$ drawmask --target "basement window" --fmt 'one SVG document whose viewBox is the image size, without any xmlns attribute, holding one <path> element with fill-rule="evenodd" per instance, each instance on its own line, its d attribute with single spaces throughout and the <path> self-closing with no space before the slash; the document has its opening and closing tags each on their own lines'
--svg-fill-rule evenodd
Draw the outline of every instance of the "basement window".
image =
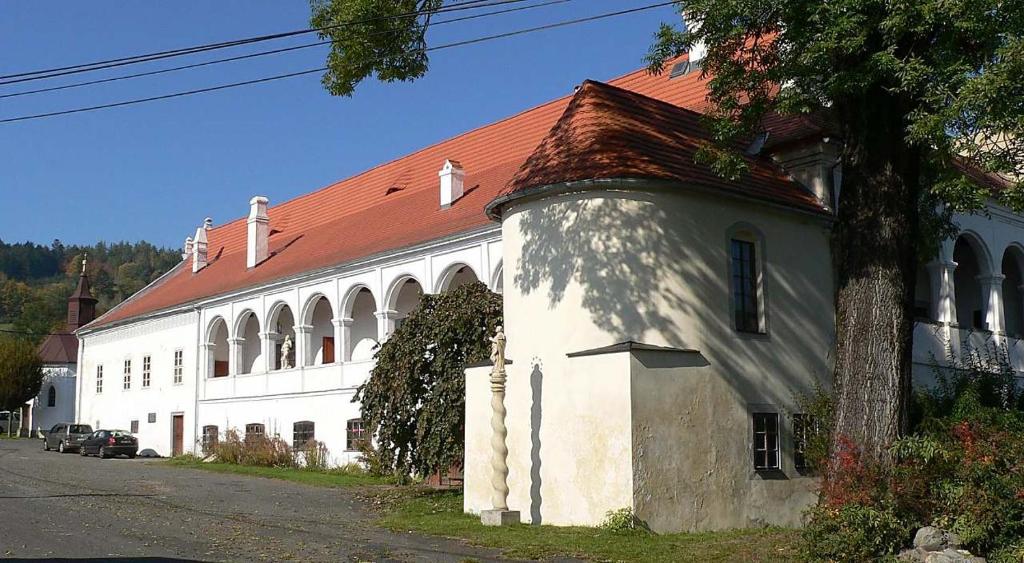
<svg viewBox="0 0 1024 563">
<path fill-rule="evenodd" d="M 219 438 L 219 428 L 215 425 L 205 425 L 202 429 L 202 450 L 205 455 L 210 455 L 218 444 Z"/>
<path fill-rule="evenodd" d="M 779 441 L 779 413 L 756 412 L 751 414 L 753 419 L 753 462 L 755 471 L 776 471 L 780 469 Z"/>
<path fill-rule="evenodd" d="M 245 440 L 249 440 L 254 439 L 261 438 L 265 437 L 265 428 L 263 424 L 259 423 L 250 423 L 245 426 Z"/>
<path fill-rule="evenodd" d="M 366 443 L 366 432 L 362 419 L 352 419 L 347 421 L 347 430 L 346 450 L 353 451 L 360 450 L 362 446 Z"/>
<path fill-rule="evenodd" d="M 302 421 L 293 423 L 293 449 L 298 450 L 303 450 L 310 446 L 315 438 L 315 424 L 311 421 Z"/>
</svg>

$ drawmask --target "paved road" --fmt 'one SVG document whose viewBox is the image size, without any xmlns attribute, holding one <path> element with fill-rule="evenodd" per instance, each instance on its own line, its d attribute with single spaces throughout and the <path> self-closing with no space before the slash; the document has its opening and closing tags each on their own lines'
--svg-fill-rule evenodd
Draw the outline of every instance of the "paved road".
<svg viewBox="0 0 1024 563">
<path fill-rule="evenodd" d="M 38 440 L 0 440 L 0 558 L 67 558 L 232 561 L 438 561 L 495 560 L 497 553 L 452 541 L 409 534 L 396 534 L 373 526 L 373 519 L 352 490 L 316 488 L 280 481 L 167 467 L 153 461 L 97 458 L 43 451 Z"/>
</svg>

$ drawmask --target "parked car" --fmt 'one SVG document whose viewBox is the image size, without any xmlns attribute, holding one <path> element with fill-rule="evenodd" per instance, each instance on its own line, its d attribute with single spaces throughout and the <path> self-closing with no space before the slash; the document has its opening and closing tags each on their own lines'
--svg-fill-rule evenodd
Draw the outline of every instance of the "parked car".
<svg viewBox="0 0 1024 563">
<path fill-rule="evenodd" d="M 12 415 L 11 411 L 0 411 L 0 433 L 7 434 L 10 426 L 10 431 L 12 432 L 20 427 L 20 412 L 14 412 Z"/>
<path fill-rule="evenodd" d="M 58 423 L 51 428 L 45 435 L 43 439 L 44 450 L 49 451 L 55 449 L 61 453 L 79 451 L 81 442 L 93 432 L 92 426 L 85 424 L 63 423 Z"/>
<path fill-rule="evenodd" d="M 138 450 L 138 440 L 127 431 L 119 430 L 98 430 L 81 442 L 80 455 L 85 456 L 95 454 L 102 458 L 106 458 L 121 455 L 125 455 L 130 458 L 135 458 Z"/>
</svg>

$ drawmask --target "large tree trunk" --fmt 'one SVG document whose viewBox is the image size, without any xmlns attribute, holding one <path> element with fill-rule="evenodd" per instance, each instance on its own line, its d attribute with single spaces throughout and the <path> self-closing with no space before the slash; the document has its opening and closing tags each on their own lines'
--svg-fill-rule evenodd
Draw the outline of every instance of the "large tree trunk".
<svg viewBox="0 0 1024 563">
<path fill-rule="evenodd" d="M 834 441 L 844 437 L 857 445 L 866 457 L 887 462 L 889 445 L 906 430 L 911 366 L 913 292 L 916 269 L 916 242 L 918 231 L 919 154 L 904 142 L 904 107 L 881 91 L 857 104 L 835 107 L 844 131 L 845 148 L 842 156 L 843 176 L 833 250 L 837 279 L 836 311 L 837 349 L 834 380 L 836 393 Z"/>
</svg>

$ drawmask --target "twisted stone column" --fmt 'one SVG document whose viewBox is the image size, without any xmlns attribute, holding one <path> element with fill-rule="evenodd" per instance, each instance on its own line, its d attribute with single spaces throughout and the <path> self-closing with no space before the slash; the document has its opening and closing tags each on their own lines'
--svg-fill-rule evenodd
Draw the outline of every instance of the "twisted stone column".
<svg viewBox="0 0 1024 563">
<path fill-rule="evenodd" d="M 507 499 L 509 492 L 507 481 L 508 472 L 507 462 L 508 450 L 506 445 L 507 431 L 505 424 L 506 410 L 504 404 L 506 376 L 504 366 L 495 365 L 490 378 L 492 397 L 491 401 L 492 411 L 491 423 L 492 433 L 491 441 L 492 455 L 491 464 L 492 506 L 494 510 L 507 510 Z"/>
</svg>

